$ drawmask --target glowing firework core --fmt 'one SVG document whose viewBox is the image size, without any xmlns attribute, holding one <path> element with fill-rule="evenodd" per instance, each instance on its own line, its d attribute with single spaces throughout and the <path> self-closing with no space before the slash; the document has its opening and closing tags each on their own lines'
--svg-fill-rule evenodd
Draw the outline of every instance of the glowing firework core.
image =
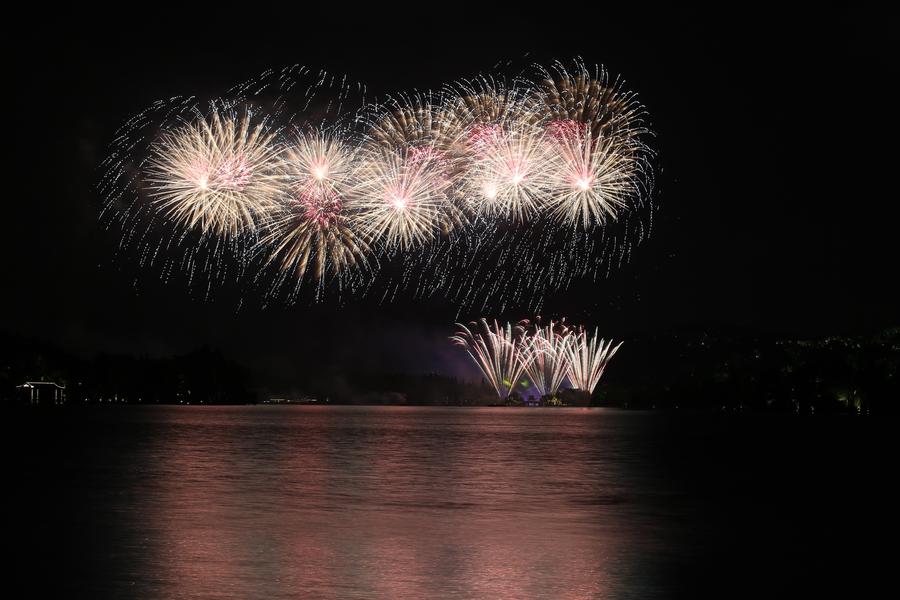
<svg viewBox="0 0 900 600">
<path fill-rule="evenodd" d="M 394 207 L 399 211 L 405 210 L 407 203 L 407 199 L 401 196 L 393 198 Z"/>
</svg>

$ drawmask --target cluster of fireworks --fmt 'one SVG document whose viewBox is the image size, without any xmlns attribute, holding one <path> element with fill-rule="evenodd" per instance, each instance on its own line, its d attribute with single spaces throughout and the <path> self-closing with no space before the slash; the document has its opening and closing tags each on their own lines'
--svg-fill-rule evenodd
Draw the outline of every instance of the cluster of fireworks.
<svg viewBox="0 0 900 600">
<path fill-rule="evenodd" d="M 180 267 L 189 272 L 188 280 L 226 278 L 229 264 L 237 274 L 295 299 L 305 286 L 321 292 L 328 286 L 391 297 L 406 290 L 423 297 L 443 290 L 462 305 L 523 303 L 534 307 L 546 290 L 565 288 L 576 276 L 600 274 L 603 255 L 626 259 L 632 244 L 646 236 L 648 196 L 652 186 L 645 111 L 634 95 L 600 69 L 577 63 L 568 68 L 560 64 L 509 80 L 485 76 L 447 86 L 442 90 L 367 105 L 362 87 L 297 67 L 267 74 L 241 85 L 202 109 L 195 98 L 177 98 L 157 104 L 125 123 L 106 162 L 102 188 L 108 200 L 104 215 L 123 226 L 122 248 L 138 247 L 142 262 L 163 262 L 166 274 Z M 300 94 L 297 83 L 313 78 Z"/>
<path fill-rule="evenodd" d="M 501 326 L 496 320 L 491 325 L 485 318 L 468 325 L 458 324 L 458 332 L 450 340 L 464 347 L 501 399 L 509 395 L 522 376 L 526 373 L 541 395 L 554 397 L 567 379 L 572 388 L 591 394 L 602 376 L 609 361 L 615 354 L 621 345 L 599 338 L 596 329 L 593 336 L 582 327 L 570 327 L 562 321 L 542 325 L 539 319 L 533 322 L 524 320 L 514 325 L 510 323 Z"/>
</svg>

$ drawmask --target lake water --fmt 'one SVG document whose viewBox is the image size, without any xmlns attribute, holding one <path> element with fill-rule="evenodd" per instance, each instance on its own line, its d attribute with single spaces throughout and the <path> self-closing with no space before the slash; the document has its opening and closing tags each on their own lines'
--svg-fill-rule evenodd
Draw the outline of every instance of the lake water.
<svg viewBox="0 0 900 600">
<path fill-rule="evenodd" d="M 860 591 L 871 581 L 870 538 L 878 532 L 878 433 L 869 419 L 687 415 L 593 409 L 257 406 L 253 407 L 130 407 L 14 413 L 5 419 L 8 460 L 7 524 L 18 538 L 15 570 L 36 596 L 50 590 L 67 598 L 554 598 L 797 597 L 843 588 Z"/>
</svg>

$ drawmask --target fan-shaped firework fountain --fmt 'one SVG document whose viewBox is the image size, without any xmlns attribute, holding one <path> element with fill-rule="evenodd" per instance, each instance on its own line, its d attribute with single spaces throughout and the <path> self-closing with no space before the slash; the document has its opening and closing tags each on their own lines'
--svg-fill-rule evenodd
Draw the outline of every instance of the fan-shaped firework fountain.
<svg viewBox="0 0 900 600">
<path fill-rule="evenodd" d="M 567 376 L 574 387 L 589 394 L 593 392 L 602 376 L 609 361 L 621 346 L 621 342 L 614 346 L 612 340 L 606 341 L 599 337 L 597 329 L 592 337 L 582 330 L 575 335 L 572 343 L 567 347 Z"/>
<path fill-rule="evenodd" d="M 569 368 L 569 350 L 572 340 L 570 329 L 562 322 L 551 322 L 543 327 L 538 319 L 535 324 L 526 329 L 529 335 L 524 339 L 522 349 L 522 358 L 525 368 L 533 383 L 542 396 L 555 396 L 567 375 Z"/>
<path fill-rule="evenodd" d="M 205 108 L 193 97 L 156 103 L 124 124 L 103 167 L 104 220 L 122 228 L 122 249 L 137 252 L 140 263 L 160 266 L 166 278 L 183 270 L 190 284 L 212 290 L 212 284 L 232 278 L 262 290 L 264 298 L 295 300 L 311 288 L 318 299 L 331 289 L 389 299 L 400 293 L 426 298 L 443 296 L 463 310 L 477 306 L 539 308 L 547 292 L 565 289 L 577 278 L 601 275 L 612 263 L 626 259 L 633 243 L 643 240 L 650 222 L 652 178 L 644 108 L 618 82 L 577 62 L 569 69 L 560 64 L 509 79 L 482 77 L 448 86 L 441 91 L 366 104 L 363 86 L 298 67 L 269 72 L 232 89 Z"/>
<path fill-rule="evenodd" d="M 580 390 L 589 396 L 593 393 L 609 361 L 622 345 L 600 339 L 596 330 L 592 336 L 581 327 L 571 328 L 562 321 L 542 325 L 539 317 L 533 323 L 525 320 L 515 325 L 508 323 L 502 327 L 495 320 L 491 326 L 484 318 L 467 326 L 457 323 L 458 332 L 449 339 L 464 348 L 501 399 L 509 395 L 522 373 L 527 373 L 542 397 L 554 397 L 567 378 L 573 389 Z"/>
<path fill-rule="evenodd" d="M 501 327 L 495 320 L 492 326 L 484 318 L 468 327 L 459 324 L 460 331 L 450 339 L 464 347 L 501 399 L 508 395 L 527 366 L 523 351 L 524 329 L 520 326 L 514 326 L 508 323 Z"/>
</svg>

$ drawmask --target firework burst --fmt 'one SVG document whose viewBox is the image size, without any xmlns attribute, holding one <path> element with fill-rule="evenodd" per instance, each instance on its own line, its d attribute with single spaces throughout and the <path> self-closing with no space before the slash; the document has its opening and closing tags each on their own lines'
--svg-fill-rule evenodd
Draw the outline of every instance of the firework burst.
<svg viewBox="0 0 900 600">
<path fill-rule="evenodd" d="M 355 231 L 353 221 L 348 216 L 354 209 L 353 189 L 357 168 L 356 151 L 344 143 L 340 138 L 315 131 L 303 132 L 298 131 L 289 147 L 283 152 L 280 170 L 285 190 L 279 207 L 268 223 L 262 243 L 270 249 L 270 261 L 277 261 L 283 270 L 295 274 L 298 283 L 312 266 L 311 275 L 318 281 L 326 275 L 341 276 L 350 267 L 367 265 L 368 246 Z"/>
<path fill-rule="evenodd" d="M 359 199 L 360 210 L 356 217 L 356 224 L 367 239 L 381 242 L 388 248 L 406 249 L 433 239 L 448 228 L 452 211 L 447 193 L 451 183 L 445 175 L 439 158 L 424 152 L 402 151 L 374 148 L 365 153 L 354 193 Z"/>
<path fill-rule="evenodd" d="M 597 67 L 591 70 L 578 60 L 569 67 L 557 62 L 548 69 L 538 69 L 538 82 L 526 103 L 544 126 L 548 138 L 552 140 L 557 160 L 554 175 L 554 187 L 547 204 L 555 218 L 571 226 L 581 225 L 586 228 L 615 220 L 619 212 L 640 208 L 647 188 L 643 185 L 651 153 L 644 142 L 648 131 L 644 124 L 645 110 L 634 94 L 624 90 L 620 81 L 611 81 L 606 71 Z"/>
<path fill-rule="evenodd" d="M 122 225 L 121 247 L 140 252 L 142 264 L 162 263 L 170 274 L 180 269 L 193 287 L 234 275 L 273 291 L 285 283 L 311 282 L 319 294 L 326 279 L 342 290 L 349 277 L 354 293 L 376 294 L 384 300 L 408 292 L 426 298 L 444 295 L 463 310 L 478 307 L 540 309 L 547 291 L 562 291 L 579 277 L 601 277 L 629 258 L 633 247 L 648 235 L 652 220 L 645 220 L 652 183 L 651 152 L 645 142 L 644 109 L 619 80 L 611 81 L 605 71 L 578 63 L 531 70 L 531 75 L 507 80 L 499 74 L 460 81 L 432 92 L 396 96 L 380 103 L 366 104 L 364 87 L 339 76 L 298 66 L 271 70 L 231 88 L 205 112 L 191 96 L 160 102 L 129 120 L 118 134 L 105 163 L 101 190 L 106 199 L 102 218 Z M 265 118 L 257 117 L 248 107 L 266 107 Z M 378 265 L 373 277 L 356 277 Z M 281 137 L 293 127 L 291 139 Z"/>
<path fill-rule="evenodd" d="M 153 149 L 145 179 L 151 198 L 162 213 L 188 229 L 197 228 L 205 234 L 214 234 L 232 238 L 255 227 L 258 219 L 275 207 L 280 188 L 278 175 L 275 166 L 279 151 L 264 120 L 252 127 L 250 114 L 240 118 L 214 110 L 209 117 L 164 134 Z"/>
<path fill-rule="evenodd" d="M 521 222 L 538 213 L 546 201 L 552 180 L 550 174 L 554 157 L 551 148 L 541 130 L 525 123 L 519 123 L 514 127 L 508 128 L 483 125 L 472 129 L 474 155 L 472 167 L 467 175 L 467 200 L 474 211 L 482 215 L 502 217 L 517 222 Z"/>
<path fill-rule="evenodd" d="M 523 95 L 516 87 L 509 88 L 494 79 L 481 77 L 468 81 L 462 81 L 447 87 L 445 100 L 440 116 L 456 132 L 460 132 L 455 141 L 462 142 L 466 147 L 465 151 L 469 154 L 478 147 L 485 134 L 505 128 L 516 128 L 521 121 L 534 122 L 534 118 L 529 118 L 527 109 L 524 104 Z"/>
<path fill-rule="evenodd" d="M 563 123 L 562 127 L 572 127 L 567 123 L 574 123 L 582 127 L 595 139 L 606 138 L 632 139 L 648 131 L 644 128 L 645 110 L 634 93 L 625 90 L 620 80 L 611 81 L 607 72 L 599 67 L 589 68 L 580 61 L 575 61 L 569 66 L 557 61 L 549 68 L 537 67 L 538 84 L 534 86 L 527 104 L 541 119 L 548 126 L 555 122 Z"/>
<path fill-rule="evenodd" d="M 556 164 L 554 169 L 552 190 L 548 197 L 548 207 L 555 218 L 572 226 L 581 225 L 585 228 L 595 225 L 602 225 L 609 219 L 616 219 L 618 209 L 627 209 L 632 200 L 640 197 L 641 192 L 638 181 L 642 166 L 630 153 L 620 153 L 612 141 L 605 139 L 594 139 L 587 128 L 558 129 L 551 137 L 556 154 Z"/>
</svg>

